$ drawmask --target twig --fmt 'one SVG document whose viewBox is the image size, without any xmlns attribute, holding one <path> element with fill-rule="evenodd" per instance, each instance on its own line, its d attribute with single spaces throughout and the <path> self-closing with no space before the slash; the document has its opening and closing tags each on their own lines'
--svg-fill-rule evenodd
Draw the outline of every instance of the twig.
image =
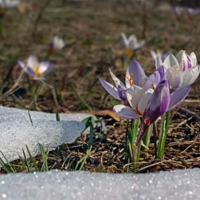
<svg viewBox="0 0 200 200">
<path fill-rule="evenodd" d="M 9 95 L 18 85 L 21 78 L 26 68 L 25 66 L 24 68 L 21 72 L 16 82 L 7 92 L 0 96 L 0 100 L 5 97 Z"/>
<path fill-rule="evenodd" d="M 139 169 L 136 171 L 138 172 L 148 168 L 154 166 L 167 162 L 172 162 L 171 158 L 170 160 L 166 160 L 152 164 Z"/>
<path fill-rule="evenodd" d="M 147 24 L 147 13 L 146 2 L 141 3 L 144 5 L 142 5 L 143 7 L 143 26 L 142 37 L 144 40 L 146 36 Z"/>
<path fill-rule="evenodd" d="M 184 113 L 186 113 L 190 116 L 191 116 L 198 121 L 200 121 L 200 116 L 193 112 L 188 110 L 189 109 L 185 109 L 182 108 L 178 110 Z"/>
<path fill-rule="evenodd" d="M 194 142 L 191 142 L 193 143 L 189 145 L 186 149 L 181 152 L 181 154 L 185 152 L 186 151 L 197 142 L 199 135 L 199 134 L 195 137 Z"/>
</svg>

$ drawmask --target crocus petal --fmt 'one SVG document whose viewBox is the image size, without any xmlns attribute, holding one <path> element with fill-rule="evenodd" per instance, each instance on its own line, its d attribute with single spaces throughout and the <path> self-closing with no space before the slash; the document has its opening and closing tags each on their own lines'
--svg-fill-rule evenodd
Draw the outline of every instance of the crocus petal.
<svg viewBox="0 0 200 200">
<path fill-rule="evenodd" d="M 117 78 L 112 72 L 109 68 L 110 74 L 116 86 L 117 89 L 119 85 L 125 87 L 124 83 Z"/>
<path fill-rule="evenodd" d="M 156 69 L 158 69 L 161 65 L 162 67 L 163 63 L 160 57 L 161 56 L 157 56 L 155 61 Z"/>
<path fill-rule="evenodd" d="M 193 67 L 192 61 L 190 57 L 187 55 L 186 56 L 185 60 L 183 60 L 183 71 L 187 70 Z"/>
<path fill-rule="evenodd" d="M 106 81 L 104 80 L 100 77 L 99 76 L 99 80 L 104 88 L 105 88 L 106 91 L 115 98 L 119 100 L 121 100 L 119 96 L 116 88 L 112 85 Z"/>
<path fill-rule="evenodd" d="M 178 60 L 179 64 L 180 66 L 181 64 L 184 51 L 182 50 L 180 50 L 176 55 L 176 59 Z"/>
<path fill-rule="evenodd" d="M 145 40 L 143 40 L 135 44 L 134 50 L 137 50 L 143 47 L 145 43 Z"/>
<path fill-rule="evenodd" d="M 136 113 L 135 113 L 133 109 L 127 106 L 123 105 L 117 105 L 113 107 L 113 111 L 120 117 L 127 119 L 135 119 L 141 117 L 141 116 Z"/>
<path fill-rule="evenodd" d="M 182 87 L 188 86 L 192 84 L 197 78 L 199 75 L 200 71 L 200 67 L 199 66 L 195 66 L 197 67 L 194 67 L 188 70 L 183 72 L 183 80 L 181 86 Z"/>
<path fill-rule="evenodd" d="M 150 53 L 153 61 L 155 61 L 157 56 L 156 52 L 152 50 L 150 50 Z"/>
<path fill-rule="evenodd" d="M 25 67 L 25 64 L 19 60 L 17 62 L 21 70 L 22 69 Z"/>
<path fill-rule="evenodd" d="M 125 102 L 127 100 L 126 95 L 126 91 L 125 90 L 127 89 L 119 85 L 117 89 L 118 95 L 119 96 L 121 100 Z"/>
<path fill-rule="evenodd" d="M 192 61 L 190 57 L 190 56 L 187 55 L 185 51 L 181 50 L 181 52 L 180 50 L 176 56 L 177 59 L 179 63 L 180 68 L 181 66 L 182 71 L 185 71 L 191 68 L 192 68 L 193 64 L 192 66 Z"/>
<path fill-rule="evenodd" d="M 128 39 L 129 44 L 132 40 L 134 45 L 136 42 L 137 44 L 137 37 L 136 39 L 135 35 L 130 35 Z"/>
<path fill-rule="evenodd" d="M 145 43 L 145 40 L 143 40 L 135 44 L 134 50 L 137 50 L 143 47 Z"/>
<path fill-rule="evenodd" d="M 180 15 L 183 10 L 183 8 L 181 7 L 176 6 L 174 7 L 173 8 L 174 12 L 176 15 Z"/>
<path fill-rule="evenodd" d="M 172 93 L 171 93 L 170 97 L 170 101 L 168 109 L 168 111 L 174 108 L 175 107 L 185 99 L 188 94 L 190 90 L 191 86 L 186 86 L 188 87 L 184 87 L 177 90 Z"/>
<path fill-rule="evenodd" d="M 144 93 L 146 92 L 143 88 L 136 85 L 131 86 L 133 87 L 127 89 L 126 93 L 127 99 L 131 107 L 135 110 L 137 110 L 138 105 L 139 101 Z"/>
<path fill-rule="evenodd" d="M 160 80 L 162 80 L 163 79 L 165 75 L 164 66 L 161 66 L 157 68 L 157 70 L 160 74 Z"/>
<path fill-rule="evenodd" d="M 53 70 L 53 66 L 50 61 L 43 61 L 39 63 L 39 74 L 42 74 L 44 77 L 46 75 Z"/>
<path fill-rule="evenodd" d="M 63 41 L 64 40 L 58 37 L 58 36 L 54 36 L 52 41 L 50 45 L 52 47 L 57 50 L 61 49 L 67 44 Z"/>
<path fill-rule="evenodd" d="M 133 77 L 132 75 L 132 80 L 133 80 L 135 85 L 141 86 L 142 81 L 143 81 L 146 76 L 145 77 L 145 73 L 139 62 L 138 62 L 135 60 L 133 60 L 129 65 L 126 72 L 126 77 L 125 79 L 126 87 L 131 87 L 130 82 L 128 79 L 128 78 L 130 79 L 132 73 Z"/>
<path fill-rule="evenodd" d="M 169 50 L 164 54 L 163 53 L 161 58 L 163 62 L 169 54 L 170 55 L 172 52 L 173 51 Z"/>
<path fill-rule="evenodd" d="M 142 114 L 144 113 L 144 111 L 146 108 L 148 104 L 149 100 L 151 97 L 154 91 L 154 90 L 150 88 L 151 89 L 149 89 L 144 93 L 139 102 L 138 107 L 139 112 Z"/>
<path fill-rule="evenodd" d="M 27 66 L 33 69 L 34 67 L 38 65 L 38 60 L 34 55 L 30 55 L 27 60 Z"/>
<path fill-rule="evenodd" d="M 124 47 L 127 48 L 128 48 L 128 41 L 126 36 L 125 33 L 121 33 L 121 41 Z"/>
<path fill-rule="evenodd" d="M 147 107 L 144 112 L 143 117 L 144 123 L 149 126 L 151 124 L 160 116 L 166 112 L 168 108 L 170 100 L 169 85 L 167 80 L 162 80 L 157 86 L 153 94 L 150 99 Z"/>
<path fill-rule="evenodd" d="M 127 48 L 131 50 L 135 50 L 135 46 L 137 43 L 137 38 L 133 35 L 131 35 L 128 39 L 127 43 L 128 41 L 128 47 Z"/>
<path fill-rule="evenodd" d="M 126 93 L 127 99 L 131 107 L 136 111 L 138 110 L 138 105 L 140 100 L 145 92 L 153 86 L 149 85 L 144 88 L 134 85 L 132 87 L 127 89 Z"/>
<path fill-rule="evenodd" d="M 170 68 L 166 71 L 166 73 L 165 78 L 169 81 L 170 89 L 176 90 L 177 89 L 181 87 L 182 87 L 183 77 L 183 72 L 177 67 L 172 67 Z"/>
<path fill-rule="evenodd" d="M 33 77 L 37 75 L 35 73 L 32 69 L 32 68 L 25 66 L 25 64 L 19 60 L 17 61 L 19 66 L 23 71 L 24 68 L 24 71 L 27 75 Z"/>
<path fill-rule="evenodd" d="M 147 86 L 148 85 L 152 85 L 152 84 L 156 86 L 160 81 L 161 80 L 160 73 L 157 71 L 156 71 L 150 75 L 147 80 L 143 85 L 143 88 Z"/>
<path fill-rule="evenodd" d="M 35 73 L 32 69 L 33 68 L 27 67 L 26 66 L 25 72 L 26 74 L 32 77 L 37 77 L 37 75 Z"/>
<path fill-rule="evenodd" d="M 191 60 L 192 62 L 192 66 L 196 66 L 197 64 L 197 60 L 196 56 L 194 52 L 193 51 L 190 55 Z"/>
<path fill-rule="evenodd" d="M 165 69 L 169 69 L 171 67 L 179 67 L 179 64 L 177 60 L 174 56 L 173 54 L 170 54 L 165 60 L 163 64 L 164 64 Z"/>
</svg>

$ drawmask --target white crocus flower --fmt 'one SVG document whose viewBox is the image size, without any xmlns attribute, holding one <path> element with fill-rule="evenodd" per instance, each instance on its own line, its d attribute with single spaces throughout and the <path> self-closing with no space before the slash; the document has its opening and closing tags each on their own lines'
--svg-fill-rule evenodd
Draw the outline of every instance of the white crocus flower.
<svg viewBox="0 0 200 200">
<path fill-rule="evenodd" d="M 20 0 L 0 0 L 0 7 L 4 8 L 5 9 L 9 9 L 17 6 L 20 2 Z"/>
<path fill-rule="evenodd" d="M 173 91 L 186 86 L 190 86 L 197 78 L 198 77 L 200 72 L 200 68 L 197 64 L 197 59 L 195 53 L 192 52 L 189 56 L 186 52 L 182 50 L 181 51 L 180 50 L 176 56 L 176 57 L 171 54 L 162 62 L 161 58 L 157 55 L 156 62 L 156 68 L 161 67 L 159 66 L 164 66 L 165 72 L 165 77 L 169 82 L 171 91 L 172 90 Z"/>
<path fill-rule="evenodd" d="M 125 34 L 126 33 L 121 33 L 121 41 L 123 45 L 126 49 L 126 55 L 130 55 L 134 52 L 132 51 L 135 51 L 139 49 L 144 46 L 145 42 L 144 40 L 143 40 L 139 42 L 138 42 L 136 37 L 133 35 L 131 35 L 128 39 Z"/>
<path fill-rule="evenodd" d="M 10 9 L 16 7 L 20 2 L 20 0 L 0 0 L 0 18 L 4 17 L 4 16 L 6 13 L 7 9 Z"/>
<path fill-rule="evenodd" d="M 28 59 L 27 60 L 26 64 L 25 64 L 19 60 L 18 59 L 18 64 L 21 69 L 24 69 L 25 73 L 29 76 L 34 80 L 38 81 L 39 80 L 45 80 L 45 76 L 50 72 L 53 70 L 53 65 L 49 62 L 51 61 L 44 61 L 38 62 L 38 60 L 34 55 L 30 55 Z"/>
<path fill-rule="evenodd" d="M 56 51 L 57 50 L 59 50 L 63 48 L 66 44 L 63 39 L 58 37 L 59 36 L 54 36 L 50 44 L 50 52 L 52 53 Z"/>
</svg>

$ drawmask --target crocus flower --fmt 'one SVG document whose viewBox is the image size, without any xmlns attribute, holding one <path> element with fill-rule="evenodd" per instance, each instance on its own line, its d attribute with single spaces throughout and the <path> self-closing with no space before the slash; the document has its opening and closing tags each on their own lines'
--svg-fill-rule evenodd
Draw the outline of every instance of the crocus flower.
<svg viewBox="0 0 200 200">
<path fill-rule="evenodd" d="M 114 86 L 101 78 L 100 76 L 99 79 L 101 83 L 107 92 L 115 98 L 117 99 L 125 102 L 127 99 L 125 93 L 125 89 L 132 87 L 134 85 L 139 86 L 143 86 L 145 83 L 147 78 L 143 69 L 140 64 L 135 60 L 133 60 L 129 65 L 126 72 L 125 80 L 125 84 L 121 81 L 113 74 L 111 70 L 110 71 L 111 76 L 115 84 L 115 86 Z"/>
<path fill-rule="evenodd" d="M 187 9 L 186 7 L 186 12 L 188 15 L 189 19 L 191 19 L 192 20 L 195 15 L 198 15 L 200 10 L 197 8 L 192 8 L 188 7 Z"/>
<path fill-rule="evenodd" d="M 0 17 L 3 17 L 5 14 L 7 9 L 10 9 L 16 7 L 20 2 L 20 0 L 0 0 Z"/>
<path fill-rule="evenodd" d="M 126 49 L 126 55 L 130 55 L 134 52 L 132 51 L 135 51 L 139 49 L 144 46 L 145 42 L 144 40 L 143 40 L 139 42 L 138 42 L 136 37 L 133 35 L 131 35 L 128 39 L 125 34 L 126 33 L 121 33 L 121 41 L 123 45 Z"/>
<path fill-rule="evenodd" d="M 156 57 L 159 56 L 160 57 L 162 61 L 164 61 L 166 57 L 170 54 L 171 54 L 171 50 L 170 50 L 165 53 L 163 53 L 159 50 L 156 51 L 158 52 L 156 52 L 152 50 L 150 50 L 150 53 L 153 61 L 156 61 Z"/>
<path fill-rule="evenodd" d="M 174 6 L 173 9 L 175 15 L 177 20 L 180 20 L 180 17 L 183 10 L 183 8 L 178 6 Z"/>
<path fill-rule="evenodd" d="M 123 83 L 111 72 L 111 75 L 115 83 L 116 87 L 105 81 L 99 77 L 99 79 L 105 89 L 114 97 L 126 103 L 114 106 L 113 111 L 120 117 L 127 119 L 132 119 L 141 118 L 141 124 L 139 133 L 135 142 L 135 151 L 137 151 L 140 142 L 145 134 L 148 127 L 161 115 L 177 106 L 180 102 L 184 100 L 190 90 L 190 86 L 183 87 L 172 92 L 170 88 L 168 80 L 164 80 L 165 74 L 164 66 L 159 66 L 156 71 L 147 78 L 144 73 L 142 68 L 138 62 L 134 60 L 130 64 L 127 70 L 126 75 L 126 85 Z M 131 79 L 128 77 L 131 73 Z M 137 152 L 133 152 L 135 156 Z"/>
<path fill-rule="evenodd" d="M 59 50 L 63 48 L 66 44 L 63 39 L 58 37 L 59 36 L 54 36 L 50 44 L 50 53 L 52 53 L 56 51 L 57 50 Z"/>
<path fill-rule="evenodd" d="M 0 0 L 0 6 L 6 9 L 9 9 L 17 6 L 20 2 L 20 0 Z"/>
<path fill-rule="evenodd" d="M 197 78 L 198 77 L 200 72 L 200 68 L 197 64 L 197 61 L 195 53 L 192 52 L 190 55 L 186 54 L 186 52 L 182 50 L 181 51 L 180 50 L 176 56 L 176 57 L 171 54 L 162 62 L 162 61 L 159 56 L 156 59 L 156 68 L 161 67 L 159 66 L 164 66 L 165 72 L 165 77 L 169 82 L 171 91 L 174 91 L 178 89 L 186 86 L 190 86 Z"/>
<path fill-rule="evenodd" d="M 18 64 L 21 69 L 24 69 L 25 73 L 29 76 L 34 80 L 38 81 L 39 80 L 45 80 L 45 76 L 50 72 L 53 70 L 53 65 L 49 62 L 51 61 L 44 61 L 38 62 L 38 60 L 34 55 L 30 55 L 28 59 L 27 60 L 26 64 L 18 60 Z"/>
</svg>

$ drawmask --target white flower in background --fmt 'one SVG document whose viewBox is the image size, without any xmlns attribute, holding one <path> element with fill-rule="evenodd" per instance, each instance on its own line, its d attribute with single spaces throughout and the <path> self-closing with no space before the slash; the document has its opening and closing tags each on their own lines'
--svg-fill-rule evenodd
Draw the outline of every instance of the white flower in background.
<svg viewBox="0 0 200 200">
<path fill-rule="evenodd" d="M 126 55 L 130 55 L 134 52 L 132 51 L 135 51 L 143 47 L 145 43 L 145 41 L 143 40 L 139 42 L 138 42 L 136 37 L 133 35 L 131 35 L 128 39 L 125 34 L 126 33 L 121 33 L 121 41 L 123 45 L 126 49 Z"/>
<path fill-rule="evenodd" d="M 192 8 L 188 7 L 186 8 L 186 12 L 188 15 L 189 19 L 191 19 L 192 20 L 194 16 L 198 15 L 200 12 L 199 8 Z"/>
<path fill-rule="evenodd" d="M 52 53 L 56 51 L 57 50 L 59 50 L 63 48 L 66 44 L 66 43 L 63 39 L 58 37 L 59 36 L 54 36 L 50 44 L 50 52 Z"/>
<path fill-rule="evenodd" d="M 164 66 L 165 73 L 165 77 L 169 82 L 171 91 L 174 91 L 180 88 L 187 87 L 185 86 L 190 86 L 197 78 L 198 77 L 200 72 L 200 68 L 197 64 L 197 59 L 195 53 L 192 52 L 189 56 L 186 52 L 182 50 L 181 51 L 180 50 L 176 56 L 176 57 L 171 54 L 162 62 L 161 58 L 157 55 L 156 62 L 156 68 L 161 67 L 159 66 Z"/>
<path fill-rule="evenodd" d="M 20 3 L 20 0 L 0 0 L 0 7 L 5 8 L 3 9 L 7 9 L 15 7 Z"/>
<path fill-rule="evenodd" d="M 28 59 L 27 60 L 26 64 L 25 64 L 19 60 L 18 59 L 18 64 L 21 69 L 24 69 L 25 73 L 29 76 L 34 80 L 38 81 L 39 80 L 45 80 L 45 76 L 50 72 L 53 70 L 53 65 L 49 62 L 51 61 L 44 61 L 38 62 L 38 60 L 34 55 L 30 55 Z"/>
<path fill-rule="evenodd" d="M 4 17 L 5 13 L 6 15 L 6 10 L 9 9 L 16 7 L 20 2 L 20 0 L 0 0 L 0 16 L 1 18 Z"/>
<path fill-rule="evenodd" d="M 183 12 L 183 8 L 178 6 L 175 6 L 174 8 L 173 6 L 173 10 L 177 20 L 180 20 L 181 13 Z"/>
<path fill-rule="evenodd" d="M 156 52 L 152 50 L 150 50 L 151 58 L 152 56 L 153 61 L 156 61 L 156 57 L 159 56 L 163 62 L 167 56 L 171 54 L 171 50 L 167 51 L 166 53 L 162 53 L 162 51 L 158 50 L 156 51 L 158 52 Z"/>
</svg>

